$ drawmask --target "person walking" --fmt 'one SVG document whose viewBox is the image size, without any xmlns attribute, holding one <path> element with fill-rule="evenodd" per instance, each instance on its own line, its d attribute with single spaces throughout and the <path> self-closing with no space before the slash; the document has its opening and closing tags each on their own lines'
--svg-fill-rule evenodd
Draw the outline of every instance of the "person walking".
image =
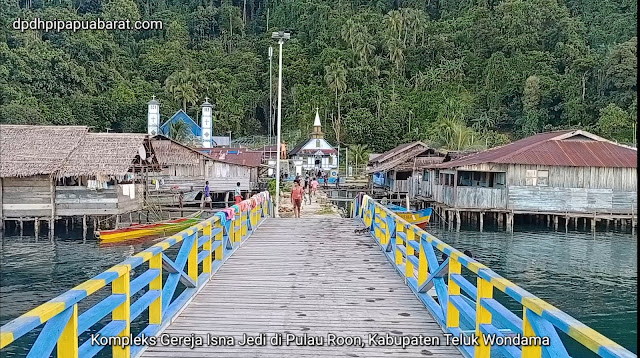
<svg viewBox="0 0 640 358">
<path fill-rule="evenodd" d="M 317 196 L 317 190 L 319 184 L 316 177 L 315 176 L 311 182 L 311 187 L 313 196 Z M 317 201 L 317 197 L 316 198 L 316 203 Z"/>
<path fill-rule="evenodd" d="M 306 198 L 308 199 L 308 204 L 311 205 L 312 189 L 312 187 L 311 182 L 309 177 L 307 177 L 305 182 L 306 184 L 305 190 L 306 194 Z"/>
<path fill-rule="evenodd" d="M 303 189 L 300 185 L 300 183 L 298 180 L 294 180 L 294 185 L 291 192 L 291 201 L 293 206 L 294 216 L 296 218 L 300 218 L 300 214 L 303 196 Z"/>
<path fill-rule="evenodd" d="M 212 199 L 210 195 L 210 193 L 209 182 L 207 181 L 205 182 L 204 193 L 204 201 L 203 208 L 206 207 L 207 203 L 208 203 L 210 208 L 212 209 Z"/>
<path fill-rule="evenodd" d="M 340 176 L 339 173 L 337 175 L 335 184 L 337 189 L 339 189 Z"/>
<path fill-rule="evenodd" d="M 243 199 L 242 194 L 241 196 L 240 182 L 237 182 L 236 187 L 234 190 L 234 194 L 235 204 L 239 204 Z"/>
</svg>

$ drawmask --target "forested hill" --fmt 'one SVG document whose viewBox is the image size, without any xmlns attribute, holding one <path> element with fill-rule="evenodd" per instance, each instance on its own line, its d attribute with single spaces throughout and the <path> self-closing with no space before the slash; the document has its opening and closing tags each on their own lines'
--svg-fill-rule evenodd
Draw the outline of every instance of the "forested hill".
<svg viewBox="0 0 640 358">
<path fill-rule="evenodd" d="M 634 143 L 637 99 L 636 0 L 377 0 L 240 0 L 230 1 L 127 0 L 0 0 L 0 123 L 41 124 L 81 124 L 94 126 L 95 130 L 146 131 L 146 103 L 154 94 L 161 100 L 163 120 L 184 106 L 196 118 L 205 95 L 215 104 L 215 132 L 223 135 L 230 130 L 237 136 L 267 133 L 269 92 L 268 46 L 276 45 L 269 32 L 291 29 L 293 38 L 284 45 L 283 125 L 286 140 L 294 141 L 310 133 L 316 106 L 320 108 L 327 139 L 344 144 L 368 144 L 372 151 L 382 151 L 404 141 L 420 139 L 451 149 L 491 146 L 541 131 L 564 128 L 584 128 L 621 142 Z M 16 19 L 158 19 L 164 22 L 163 30 L 133 31 L 23 32 L 12 30 L 12 22 Z M 274 84 L 277 77 L 277 55 L 273 62 Z"/>
</svg>

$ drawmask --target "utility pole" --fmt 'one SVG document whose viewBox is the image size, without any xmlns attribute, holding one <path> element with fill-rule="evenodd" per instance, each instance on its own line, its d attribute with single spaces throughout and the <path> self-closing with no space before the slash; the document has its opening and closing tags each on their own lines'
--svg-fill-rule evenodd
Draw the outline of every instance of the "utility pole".
<svg viewBox="0 0 640 358">
<path fill-rule="evenodd" d="M 272 64 L 273 48 L 271 45 L 268 50 L 269 66 L 270 89 L 269 98 L 269 145 L 273 144 L 272 143 L 273 121 L 272 98 Z"/>
<path fill-rule="evenodd" d="M 278 85 L 277 130 L 276 138 L 277 142 L 277 151 L 276 174 L 276 190 L 274 204 L 275 202 L 275 207 L 274 211 L 276 217 L 279 217 L 279 211 L 280 177 L 281 142 L 281 115 L 282 93 L 282 52 L 284 41 L 290 39 L 290 33 L 282 31 L 272 33 L 272 38 L 278 40 L 279 48 L 279 72 Z"/>
</svg>

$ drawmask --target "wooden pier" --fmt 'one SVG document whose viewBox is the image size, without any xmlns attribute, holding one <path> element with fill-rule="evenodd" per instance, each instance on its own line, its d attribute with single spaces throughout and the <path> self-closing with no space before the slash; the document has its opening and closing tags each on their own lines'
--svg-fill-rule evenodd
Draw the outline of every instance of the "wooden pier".
<svg viewBox="0 0 640 358">
<path fill-rule="evenodd" d="M 150 247 L 0 327 L 0 350 L 43 325 L 29 349 L 29 356 L 49 356 L 55 348 L 59 357 L 91 357 L 107 347 L 117 358 L 158 357 L 370 357 L 421 356 L 491 358 L 495 352 L 508 357 L 568 357 L 570 347 L 565 347 L 559 332 L 602 357 L 637 358 L 634 354 L 477 261 L 406 221 L 367 195 L 354 200 L 353 219 L 329 216 L 313 211 L 301 219 L 273 218 L 273 204 L 267 191 L 231 207 L 232 212 L 219 213 Z M 101 291 L 108 296 L 102 300 L 84 301 L 83 310 L 78 307 L 86 297 Z M 494 291 L 517 306 L 512 312 L 494 297 Z M 99 322 L 103 322 L 97 333 L 106 340 L 84 339 Z M 465 338 L 462 343 L 447 345 L 446 335 Z M 472 338 L 484 335 L 496 337 L 495 344 L 479 339 L 477 345 Z M 149 322 L 143 327 L 131 323 L 145 315 Z M 245 335 L 264 339 L 245 346 Z M 520 335 L 527 340 L 520 342 L 506 339 Z"/>
<path fill-rule="evenodd" d="M 265 221 L 235 255 L 227 262 L 178 317 L 164 332 L 173 336 L 206 335 L 234 336 L 237 342 L 241 341 L 243 332 L 249 335 L 284 333 L 325 337 L 325 346 L 273 346 L 269 344 L 256 347 L 224 346 L 207 346 L 191 349 L 187 346 L 161 346 L 149 347 L 142 357 L 196 357 L 213 356 L 236 357 L 302 357 L 335 356 L 368 357 L 413 356 L 454 357 L 463 356 L 454 346 L 447 346 L 373 347 L 327 346 L 327 334 L 361 337 L 366 344 L 369 333 L 400 335 L 418 335 L 438 337 L 445 342 L 441 328 L 409 289 L 368 234 L 356 235 L 353 230 L 359 227 L 355 221 L 342 218 L 304 218 L 298 219 L 272 219 Z"/>
</svg>

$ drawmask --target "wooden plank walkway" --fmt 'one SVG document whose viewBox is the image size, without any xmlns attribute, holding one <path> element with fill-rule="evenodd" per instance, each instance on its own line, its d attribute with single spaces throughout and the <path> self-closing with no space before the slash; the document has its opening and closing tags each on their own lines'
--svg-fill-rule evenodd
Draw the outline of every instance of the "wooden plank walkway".
<svg viewBox="0 0 640 358">
<path fill-rule="evenodd" d="M 370 236 L 355 234 L 353 230 L 359 226 L 353 219 L 329 217 L 304 217 L 300 219 L 268 219 L 220 269 L 187 307 L 163 333 L 173 336 L 206 335 L 235 336 L 236 346 L 203 345 L 198 347 L 157 345 L 146 349 L 142 357 L 317 357 L 321 356 L 344 357 L 461 357 L 456 347 L 444 345 L 446 341 L 440 328 L 396 272 Z M 268 339 L 276 333 L 324 337 L 324 346 L 292 345 L 239 346 L 244 334 L 253 335 L 267 333 Z M 440 337 L 442 346 L 369 346 L 369 333 L 377 333 L 381 336 L 423 335 Z M 329 332 L 339 336 L 360 336 L 365 346 L 328 346 Z"/>
</svg>

